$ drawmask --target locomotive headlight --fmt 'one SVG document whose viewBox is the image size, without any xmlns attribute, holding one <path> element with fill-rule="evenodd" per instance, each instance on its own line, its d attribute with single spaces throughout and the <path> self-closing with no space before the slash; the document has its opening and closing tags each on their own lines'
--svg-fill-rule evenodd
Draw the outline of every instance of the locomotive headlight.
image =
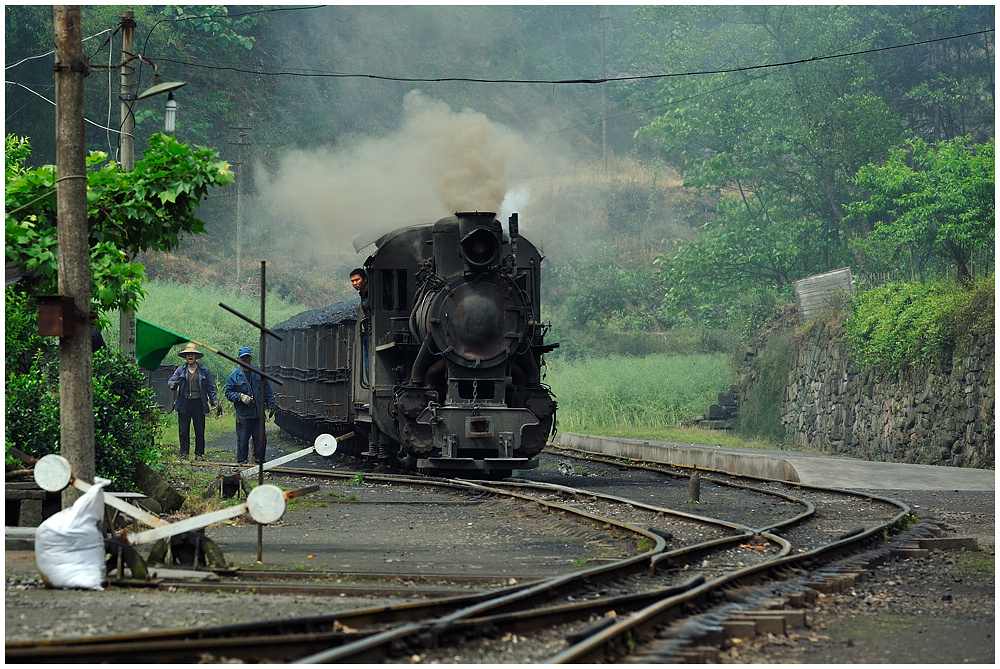
<svg viewBox="0 0 1000 669">
<path fill-rule="evenodd" d="M 462 256 L 472 270 L 484 270 L 498 262 L 500 254 L 500 243 L 496 236 L 489 229 L 479 228 L 470 232 L 461 240 L 460 245 Z"/>
</svg>

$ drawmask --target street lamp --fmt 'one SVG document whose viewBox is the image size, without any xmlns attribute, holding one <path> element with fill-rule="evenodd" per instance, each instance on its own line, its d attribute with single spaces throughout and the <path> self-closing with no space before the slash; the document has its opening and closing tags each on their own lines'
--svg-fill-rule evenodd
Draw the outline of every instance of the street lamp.
<svg viewBox="0 0 1000 669">
<path fill-rule="evenodd" d="M 176 111 L 177 105 L 173 97 L 173 91 L 187 84 L 187 82 L 176 81 L 172 82 L 161 82 L 159 75 L 154 75 L 154 85 L 145 91 L 139 94 L 136 99 L 140 100 L 164 93 L 168 93 L 168 97 L 165 109 L 165 120 L 164 129 L 167 134 L 173 134 L 175 130 Z"/>
<path fill-rule="evenodd" d="M 165 121 L 164 126 L 166 134 L 173 134 L 175 131 L 175 125 L 177 105 L 173 97 L 173 93 L 172 91 L 168 93 L 168 98 L 165 109 Z"/>
</svg>

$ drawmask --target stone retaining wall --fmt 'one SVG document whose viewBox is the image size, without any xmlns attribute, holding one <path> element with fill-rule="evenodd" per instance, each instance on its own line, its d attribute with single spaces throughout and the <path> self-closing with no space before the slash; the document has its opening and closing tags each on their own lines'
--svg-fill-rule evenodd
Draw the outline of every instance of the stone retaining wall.
<svg viewBox="0 0 1000 669">
<path fill-rule="evenodd" d="M 964 349 L 955 352 L 950 367 L 941 370 L 926 365 L 902 372 L 886 373 L 859 368 L 848 360 L 840 332 L 825 324 L 816 324 L 801 338 L 789 377 L 781 422 L 796 445 L 825 453 L 842 454 L 877 461 L 989 468 L 995 466 L 994 419 L 995 396 L 994 373 L 995 333 L 977 339 Z"/>
</svg>

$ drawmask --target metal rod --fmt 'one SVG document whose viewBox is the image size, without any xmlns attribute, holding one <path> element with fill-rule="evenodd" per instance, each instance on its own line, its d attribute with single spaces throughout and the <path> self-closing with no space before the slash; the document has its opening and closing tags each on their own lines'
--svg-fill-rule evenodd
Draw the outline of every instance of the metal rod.
<svg viewBox="0 0 1000 669">
<path fill-rule="evenodd" d="M 259 466 L 266 471 L 315 452 L 316 446 L 314 445 L 269 461 Z M 245 473 L 250 473 L 258 469 L 258 467 L 249 467 L 239 470 L 238 475 Z M 348 439 L 354 436 L 354 431 L 335 439 L 339 442 Z"/>
<path fill-rule="evenodd" d="M 171 524 L 166 521 L 124 501 L 108 492 L 102 491 L 104 503 L 137 520 L 151 527 L 163 527 Z M 72 486 L 85 493 L 94 486 L 74 477 L 70 481 Z"/>
<path fill-rule="evenodd" d="M 264 379 L 262 378 L 260 384 L 261 396 L 258 400 L 259 419 L 258 424 L 259 433 L 257 442 L 260 446 L 261 456 L 258 465 L 258 485 L 264 485 L 264 462 L 266 455 L 266 409 L 265 405 L 266 393 L 264 389 Z M 261 260 L 260 289 L 260 322 L 258 326 L 260 330 L 259 342 L 260 356 L 260 369 L 262 373 L 266 366 L 265 308 L 266 296 L 266 261 Z M 257 562 L 262 564 L 263 540 L 263 524 L 258 523 L 258 549 Z"/>
<path fill-rule="evenodd" d="M 208 345 L 192 339 L 188 339 L 193 343 L 221 356 L 239 365 L 245 369 L 258 373 L 258 371 L 251 366 L 215 348 Z M 258 370 L 262 375 L 269 380 L 279 385 L 283 385 L 283 382 L 279 379 L 264 373 L 263 370 Z"/>
<path fill-rule="evenodd" d="M 257 328 L 265 332 L 280 341 L 283 341 L 283 338 L 271 330 L 258 323 L 225 304 L 220 302 L 219 306 L 223 308 Z"/>
</svg>

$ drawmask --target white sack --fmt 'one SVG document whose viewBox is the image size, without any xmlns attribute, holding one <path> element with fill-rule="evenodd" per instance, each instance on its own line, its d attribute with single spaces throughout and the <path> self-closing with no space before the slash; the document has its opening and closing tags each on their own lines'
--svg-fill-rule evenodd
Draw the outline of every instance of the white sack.
<svg viewBox="0 0 1000 669">
<path fill-rule="evenodd" d="M 95 484 L 69 508 L 52 515 L 37 528 L 35 539 L 35 555 L 38 568 L 49 585 L 58 588 L 77 588 L 93 590 L 103 590 L 102 585 L 106 575 L 106 556 L 103 536 L 98 526 L 104 510 L 103 488 L 109 481 L 95 477 Z"/>
</svg>

